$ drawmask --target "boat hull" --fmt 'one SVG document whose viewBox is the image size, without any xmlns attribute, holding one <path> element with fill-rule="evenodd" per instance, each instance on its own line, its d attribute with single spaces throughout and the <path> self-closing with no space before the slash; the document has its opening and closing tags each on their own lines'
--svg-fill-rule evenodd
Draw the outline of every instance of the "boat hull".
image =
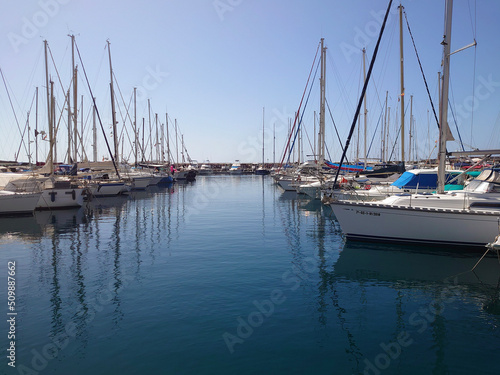
<svg viewBox="0 0 500 375">
<path fill-rule="evenodd" d="M 110 196 L 114 196 L 126 193 L 130 190 L 129 186 L 122 182 L 123 183 L 99 183 L 91 186 L 90 191 L 91 195 L 97 197 Z"/>
<path fill-rule="evenodd" d="M 47 189 L 43 190 L 37 205 L 36 209 L 57 209 L 68 208 L 81 207 L 84 203 L 84 198 L 86 193 L 86 189 L 80 188 L 67 189 L 59 188 L 55 188 L 53 189 Z"/>
<path fill-rule="evenodd" d="M 366 204 L 354 202 L 334 202 L 330 205 L 347 239 L 351 240 L 434 245 L 481 247 L 494 240 L 499 233 L 498 223 L 500 218 L 500 211 L 480 211 L 453 209 L 413 207 L 393 207 L 381 204 Z"/>
<path fill-rule="evenodd" d="M 37 205 L 41 195 L 41 193 L 7 193 L 3 192 L 5 193 L 0 194 L 0 215 L 31 215 L 35 209 Z"/>
</svg>

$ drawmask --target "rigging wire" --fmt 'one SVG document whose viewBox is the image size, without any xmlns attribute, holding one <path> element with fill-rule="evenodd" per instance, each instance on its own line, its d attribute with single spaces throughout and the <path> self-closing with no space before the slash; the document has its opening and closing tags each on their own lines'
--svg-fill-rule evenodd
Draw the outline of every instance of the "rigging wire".
<svg viewBox="0 0 500 375">
<path fill-rule="evenodd" d="M 318 71 L 320 61 L 318 61 L 318 62 L 311 86 L 310 87 L 309 92 L 304 105 L 304 109 L 302 112 L 295 134 L 289 153 L 287 161 L 287 164 L 290 160 L 290 159 L 300 128 L 302 124 L 303 117 L 311 94 L 312 88 L 314 87 L 314 83 L 317 73 L 317 69 Z M 297 118 L 299 113 L 298 112 L 296 117 Z"/>
<path fill-rule="evenodd" d="M 375 60 L 377 55 L 381 40 L 387 21 L 388 16 L 392 5 L 392 0 L 390 0 L 388 6 L 381 28 L 374 51 L 370 64 L 368 71 L 367 78 L 364 83 L 361 95 L 359 99 L 356 111 L 353 120 L 342 156 L 339 163 L 339 167 L 335 176 L 334 187 L 337 183 L 338 179 L 346 154 L 357 121 L 363 100 L 372 72 Z"/>
<path fill-rule="evenodd" d="M 283 156 L 279 166 L 278 171 L 280 170 L 283 164 L 290 141 L 297 121 L 298 117 L 307 88 L 308 87 L 312 72 L 313 71 L 316 59 L 317 58 L 319 49 L 320 49 L 321 43 L 318 43 L 318 45 L 316 53 L 306 84 L 299 106 L 298 110 L 295 116 L 294 124 L 290 133 L 287 144 L 286 143 L 285 151 L 283 154 Z"/>
<path fill-rule="evenodd" d="M 10 93 L 8 89 L 7 84 L 2 70 L 0 67 L 0 72 L 7 94 L 13 113 L 16 123 L 18 129 L 21 136 L 21 141 L 27 154 L 28 154 L 27 148 L 24 142 L 23 136 L 23 132 L 21 130 L 17 116 L 14 109 Z M 17 154 L 16 153 L 15 158 L 16 163 L 19 155 Z"/>
<path fill-rule="evenodd" d="M 82 59 L 80 53 L 80 52 L 77 44 L 75 40 L 75 45 L 78 55 L 82 68 L 89 91 L 93 102 L 99 122 L 105 141 L 109 154 L 118 177 L 120 180 L 120 175 L 112 152 L 108 141 L 106 135 L 98 109 L 96 105 L 95 98 L 92 91 Z"/>
</svg>

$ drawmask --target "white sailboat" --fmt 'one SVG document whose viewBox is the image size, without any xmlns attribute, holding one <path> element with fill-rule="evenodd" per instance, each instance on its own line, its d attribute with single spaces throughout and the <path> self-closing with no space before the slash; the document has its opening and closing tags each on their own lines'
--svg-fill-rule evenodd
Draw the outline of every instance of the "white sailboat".
<svg viewBox="0 0 500 375">
<path fill-rule="evenodd" d="M 0 190 L 0 215 L 8 215 L 29 214 L 33 214 L 42 193 L 17 193 L 8 191 Z"/>
<path fill-rule="evenodd" d="M 500 172 L 492 170 L 485 171 L 461 191 L 444 192 L 446 143 L 449 131 L 447 120 L 451 31 L 452 0 L 446 0 L 446 19 L 443 46 L 443 80 L 441 96 L 440 127 L 440 142 L 438 176 L 438 188 L 436 194 L 410 194 L 396 195 L 377 202 L 334 201 L 330 205 L 347 239 L 373 241 L 465 246 L 484 246 L 495 239 L 499 232 L 500 212 Z M 486 152 L 490 154 L 499 153 L 499 150 Z"/>
</svg>

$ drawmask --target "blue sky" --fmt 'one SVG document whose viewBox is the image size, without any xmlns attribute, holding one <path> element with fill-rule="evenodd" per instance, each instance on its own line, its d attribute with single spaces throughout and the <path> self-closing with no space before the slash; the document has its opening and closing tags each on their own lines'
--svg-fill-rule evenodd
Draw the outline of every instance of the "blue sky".
<svg viewBox="0 0 500 375">
<path fill-rule="evenodd" d="M 23 132 L 36 87 L 39 87 L 39 129 L 47 129 L 43 55 L 43 40 L 47 40 L 63 86 L 67 90 L 71 72 L 71 48 L 69 34 L 74 34 L 108 135 L 110 134 L 111 114 L 109 94 L 109 71 L 106 42 L 110 40 L 114 72 L 118 86 L 128 107 L 134 87 L 139 89 L 138 124 L 144 118 L 148 129 L 147 98 L 151 103 L 152 117 L 156 112 L 163 124 L 167 110 L 170 121 L 176 119 L 190 156 L 200 161 L 208 159 L 214 162 L 257 162 L 261 160 L 262 110 L 265 106 L 265 161 L 273 161 L 273 128 L 276 128 L 276 159 L 280 158 L 287 134 L 288 120 L 297 110 L 320 39 L 324 37 L 327 48 L 327 99 L 341 139 L 345 142 L 359 95 L 361 80 L 361 48 L 367 48 L 367 66 L 374 49 L 381 17 L 387 7 L 388 1 L 211 0 L 117 1 L 40 0 L 19 2 L 5 1 L 0 5 L 0 66 L 6 80 L 19 126 Z M 467 45 L 476 38 L 478 46 L 452 56 L 451 100 L 465 148 L 499 148 L 500 74 L 498 70 L 499 52 L 497 38 L 500 3 L 496 1 L 455 0 L 452 39 L 452 51 Z M 391 113 L 390 132 L 391 150 L 400 153 L 396 143 L 399 88 L 398 2 L 394 2 L 367 95 L 369 143 L 375 133 L 369 157 L 377 158 L 380 154 L 378 122 L 387 90 Z M 437 76 L 441 63 L 444 1 L 408 0 L 403 2 L 434 100 L 437 101 Z M 405 26 L 405 69 L 406 105 L 413 94 L 414 142 L 419 159 L 432 152 L 437 136 L 436 124 L 426 118 L 430 107 L 412 46 Z M 3 82 L 0 91 L 0 128 L 4 136 L 0 146 L 0 159 L 13 159 L 21 144 L 21 137 Z M 313 143 L 313 112 L 319 110 L 319 87 L 317 77 L 304 116 L 305 154 L 311 154 L 308 138 Z M 78 82 L 79 94 L 84 96 L 84 142 L 87 155 L 92 156 L 90 96 L 81 73 Z M 327 141 L 331 159 L 336 160 L 340 157 L 340 148 L 331 119 L 327 113 Z M 58 143 L 58 158 L 63 159 L 66 148 L 66 114 L 62 114 Z M 65 100 L 53 65 L 50 72 L 57 84 L 56 99 L 60 109 Z M 99 132 L 98 149 L 99 159 L 107 155 L 103 136 Z M 132 161 L 131 146 L 127 139 L 123 147 L 126 158 Z M 46 142 L 41 142 L 39 160 L 45 157 Z M 19 160 L 27 161 L 25 147 L 21 146 Z M 448 150 L 460 149 L 457 142 L 449 142 Z M 32 106 L 30 118 L 33 132 L 35 110 Z M 455 124 L 450 117 L 450 126 L 457 139 Z M 125 125 L 118 113 L 119 131 Z M 126 122 L 127 131 L 132 134 L 131 125 Z M 354 158 L 354 147 L 348 156 Z M 409 105 L 406 114 L 409 123 Z"/>
</svg>

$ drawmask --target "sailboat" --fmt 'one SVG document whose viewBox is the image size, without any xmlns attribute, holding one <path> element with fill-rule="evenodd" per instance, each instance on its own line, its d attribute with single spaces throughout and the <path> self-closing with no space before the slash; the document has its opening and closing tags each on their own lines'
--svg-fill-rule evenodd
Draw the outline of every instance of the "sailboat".
<svg viewBox="0 0 500 375">
<path fill-rule="evenodd" d="M 264 150 L 264 118 L 265 110 L 263 107 L 263 115 L 262 134 L 262 164 L 255 172 L 256 175 L 266 175 L 270 174 L 270 170 L 265 168 Z"/>
<path fill-rule="evenodd" d="M 445 0 L 446 7 L 445 30 L 443 44 L 443 80 L 441 90 L 439 158 L 438 175 L 438 188 L 436 194 L 403 194 L 391 196 L 378 202 L 334 201 L 330 205 L 347 239 L 357 240 L 455 246 L 482 247 L 494 240 L 499 233 L 500 207 L 500 170 L 485 170 L 461 191 L 444 192 L 446 144 L 450 133 L 447 122 L 450 57 L 451 29 L 453 0 Z M 499 154 L 500 150 L 488 150 L 484 154 Z"/>
</svg>

